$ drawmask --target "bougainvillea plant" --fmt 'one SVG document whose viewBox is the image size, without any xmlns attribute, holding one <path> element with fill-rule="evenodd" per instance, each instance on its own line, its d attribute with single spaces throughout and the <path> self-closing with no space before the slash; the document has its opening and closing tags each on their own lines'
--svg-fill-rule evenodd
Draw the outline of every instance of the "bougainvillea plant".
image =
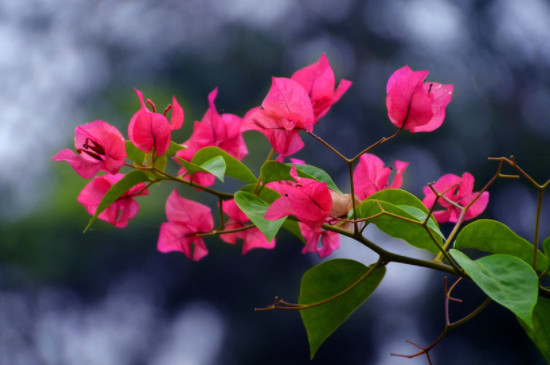
<svg viewBox="0 0 550 365">
<path fill-rule="evenodd" d="M 320 346 L 375 290 L 384 277 L 387 265 L 394 262 L 440 271 L 454 277 L 450 286 L 445 278 L 445 321 L 441 335 L 429 346 L 414 345 L 417 349 L 412 354 L 391 354 L 404 357 L 425 356 L 430 364 L 430 352 L 451 330 L 473 319 L 491 303 L 495 302 L 511 311 L 545 358 L 550 364 L 550 289 L 542 281 L 549 273 L 550 237 L 541 241 L 539 230 L 543 194 L 550 182 L 538 183 L 511 157 L 488 158 L 495 163 L 495 175 L 483 186 L 475 189 L 474 177 L 466 171 L 460 176 L 448 173 L 435 182 L 427 182 L 422 199 L 400 188 L 409 162 L 395 161 L 393 170 L 371 151 L 403 133 L 431 132 L 442 126 L 454 86 L 425 81 L 429 71 L 413 71 L 407 66 L 395 71 L 388 79 L 386 103 L 389 119 L 397 129 L 393 135 L 383 138 L 351 157 L 347 157 L 314 133 L 314 127 L 351 86 L 351 81 L 341 80 L 337 87 L 334 72 L 323 54 L 319 61 L 294 73 L 291 78 L 273 77 L 271 88 L 260 106 L 251 108 L 243 117 L 218 112 L 214 103 L 218 89 L 208 95 L 209 107 L 201 121 L 195 122 L 192 135 L 183 143 L 172 141 L 171 132 L 181 128 L 185 114 L 175 97 L 162 114 L 156 112 L 154 103 L 137 90 L 139 110 L 130 118 L 127 141 L 115 127 L 103 121 L 96 121 L 77 127 L 75 133 L 76 152 L 65 148 L 52 158 L 56 161 L 67 161 L 82 178 L 91 179 L 77 199 L 92 216 L 87 228 L 98 218 L 122 228 L 137 214 L 139 206 L 136 198 L 147 195 L 153 185 L 166 182 L 191 186 L 218 199 L 218 206 L 212 207 L 182 197 L 175 187 L 166 202 L 166 222 L 161 225 L 157 247 L 160 252 L 178 251 L 196 262 L 208 254 L 208 241 L 215 235 L 231 245 L 242 241 L 244 254 L 253 249 L 274 249 L 280 228 L 287 230 L 304 243 L 302 253 L 315 253 L 324 258 L 340 247 L 340 236 L 348 237 L 378 254 L 378 260 L 368 266 L 350 259 L 328 259 L 304 273 L 297 303 L 291 303 L 275 297 L 274 303 L 258 310 L 299 310 L 307 333 L 312 359 Z M 497 179 L 526 179 L 538 193 L 534 240 L 525 240 L 499 221 L 488 219 L 473 220 L 483 213 L 489 202 L 489 189 Z M 349 169 L 349 184 L 341 190 L 325 170 L 291 158 L 289 164 L 283 161 L 305 147 L 303 136 L 322 144 Z M 453 289 L 463 280 L 471 280 L 485 293 L 486 299 L 472 312 L 463 318 L 451 320 L 449 313 L 450 302 L 462 301 L 452 296 Z M 241 161 L 248 151 L 242 134 L 247 131 L 256 131 L 265 135 L 272 147 L 257 176 Z M 431 259 L 419 259 L 386 250 L 383 242 L 374 242 L 363 234 L 367 225 L 374 225 L 384 233 L 430 253 Z M 238 191 L 224 191 L 226 176 L 242 182 Z M 176 175 L 165 170 L 170 159 L 178 166 Z M 451 224 L 448 235 L 443 234 L 438 224 Z M 464 249 L 475 249 L 480 253 L 472 260 Z M 211 209 L 219 211 L 216 220 Z"/>
</svg>

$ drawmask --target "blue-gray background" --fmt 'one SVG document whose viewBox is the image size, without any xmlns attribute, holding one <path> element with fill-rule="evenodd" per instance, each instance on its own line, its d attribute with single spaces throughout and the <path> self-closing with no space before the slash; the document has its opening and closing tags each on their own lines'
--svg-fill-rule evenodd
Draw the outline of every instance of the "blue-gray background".
<svg viewBox="0 0 550 365">
<path fill-rule="evenodd" d="M 275 295 L 296 301 L 301 274 L 320 260 L 300 254 L 300 244 L 283 235 L 274 251 L 254 251 L 242 257 L 239 249 L 212 238 L 207 244 L 212 253 L 197 264 L 178 254 L 161 255 L 155 248 L 160 223 L 164 220 L 163 202 L 173 185 L 154 189 L 150 197 L 141 199 L 141 213 L 122 231 L 99 221 L 89 233 L 81 233 L 89 218 L 75 198 L 85 183 L 64 163 L 53 163 L 50 156 L 71 145 L 75 126 L 100 118 L 124 129 L 139 105 L 132 89 L 139 88 L 162 109 L 174 94 L 185 108 L 185 128 L 174 137 L 181 142 L 188 137 L 193 121 L 202 118 L 208 92 L 218 86 L 217 108 L 240 115 L 261 102 L 270 85 L 270 76 L 288 76 L 327 53 L 338 78 L 350 79 L 355 84 L 315 129 L 317 133 L 349 156 L 395 130 L 385 115 L 385 85 L 390 73 L 408 63 L 414 70 L 430 70 L 429 80 L 454 84 L 455 92 L 444 125 L 433 134 L 404 134 L 375 152 L 389 164 L 396 159 L 410 161 L 403 186 L 422 198 L 421 187 L 445 173 L 473 172 L 478 190 L 490 177 L 496 167 L 486 157 L 514 154 L 521 165 L 541 182 L 550 177 L 548 147 L 550 136 L 550 4 L 543 0 L 466 1 L 252 0 L 218 1 L 213 0 L 117 1 L 0 0 L 0 157 L 0 364 L 309 364 L 307 340 L 298 312 L 254 313 L 252 308 L 269 304 Z M 415 349 L 405 343 L 406 338 L 425 346 L 437 337 L 443 325 L 443 275 L 391 263 L 381 288 L 321 348 L 312 364 L 426 364 L 425 358 L 409 360 L 389 356 L 389 352 L 412 353 Z M 475 321 L 455 330 L 432 353 L 436 364 L 539 364 L 542 359 L 509 312 L 493 304 Z M 487 215 L 506 222 L 521 236 L 532 239 L 536 196 L 524 182 L 500 181 L 492 189 Z M 307 146 L 298 156 L 327 170 L 344 189 L 347 180 L 344 167 L 316 142 L 304 136 Z M 456 293 L 467 300 L 450 314 L 458 319 L 482 301 L 482 295 L 467 283 Z M 253 155 L 246 160 L 256 167 L 269 149 L 264 138 L 252 132 L 246 136 Z M 351 257 L 370 264 L 376 258 L 346 240 L 335 257 Z M 402 253 L 418 254 L 396 241 L 383 244 Z M 549 236 L 547 205 L 542 220 L 542 237 Z M 369 232 L 375 239 L 386 240 L 375 231 Z M 186 191 L 191 198 L 200 199 L 194 191 Z"/>
</svg>

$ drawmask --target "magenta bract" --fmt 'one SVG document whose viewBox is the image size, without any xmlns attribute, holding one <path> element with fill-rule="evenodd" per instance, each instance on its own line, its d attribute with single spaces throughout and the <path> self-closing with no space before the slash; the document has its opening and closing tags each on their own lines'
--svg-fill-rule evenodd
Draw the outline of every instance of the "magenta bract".
<svg viewBox="0 0 550 365">
<path fill-rule="evenodd" d="M 238 232 L 223 234 L 219 237 L 224 241 L 231 244 L 235 244 L 238 238 L 243 240 L 242 255 L 255 248 L 273 249 L 275 246 L 275 238 L 269 242 L 265 236 L 258 228 L 254 227 L 249 229 Z M 232 230 L 244 227 L 251 221 L 240 209 L 237 205 L 234 200 L 228 200 L 223 202 L 223 211 L 229 216 L 229 220 L 225 223 L 225 230 Z"/>
<path fill-rule="evenodd" d="M 212 146 L 218 147 L 227 152 L 238 160 L 242 160 L 246 156 L 248 152 L 241 130 L 242 119 L 236 115 L 230 114 L 219 114 L 216 109 L 214 102 L 217 95 L 217 89 L 215 89 L 208 95 L 209 107 L 200 122 L 195 122 L 193 134 L 184 144 L 187 148 L 177 151 L 176 156 L 190 162 L 195 154 L 201 148 Z M 205 186 L 209 186 L 213 184 L 216 178 L 213 175 L 208 173 L 198 172 L 193 175 L 192 181 Z M 179 172 L 180 175 L 185 174 L 186 170 L 183 167 Z"/>
<path fill-rule="evenodd" d="M 245 115 L 243 123 L 243 130 L 257 130 L 264 134 L 270 142 L 275 152 L 285 156 L 293 154 L 300 150 L 304 145 L 298 133 L 302 130 L 312 131 L 315 120 L 310 98 L 303 86 L 291 79 L 274 77 L 272 80 L 272 86 L 269 91 L 260 108 L 253 108 Z"/>
<path fill-rule="evenodd" d="M 75 131 L 75 136 L 74 140 L 77 153 L 69 149 L 64 149 L 58 152 L 52 159 L 55 161 L 67 161 L 81 177 L 87 179 L 93 177 L 100 170 L 108 172 L 115 175 L 124 164 L 126 158 L 125 139 L 117 128 L 101 120 L 97 120 L 77 127 Z"/>
<path fill-rule="evenodd" d="M 446 209 L 434 211 L 433 215 L 439 223 L 447 222 L 457 222 L 461 212 L 460 208 L 450 203 L 449 201 L 456 203 L 461 207 L 465 207 L 477 197 L 481 193 L 477 192 L 473 192 L 474 178 L 470 173 L 466 172 L 460 177 L 453 174 L 448 174 L 444 175 L 435 183 L 431 186 L 440 194 L 444 192 L 443 196 L 437 200 L 438 205 Z M 483 192 L 465 213 L 464 220 L 469 220 L 481 214 L 487 206 L 489 198 L 489 192 Z M 424 187 L 423 191 L 425 195 L 423 202 L 428 209 L 432 208 L 436 200 L 436 194 L 428 187 Z"/>
<path fill-rule="evenodd" d="M 320 258 L 328 257 L 332 252 L 340 247 L 340 238 L 338 233 L 326 230 L 321 228 L 313 229 L 304 223 L 298 222 L 303 236 L 306 242 L 305 246 L 302 250 L 302 253 L 317 253 Z M 322 246 L 318 246 L 320 242 Z"/>
<path fill-rule="evenodd" d="M 312 229 L 317 229 L 321 227 L 330 213 L 332 206 L 332 197 L 326 183 L 306 178 L 302 178 L 298 176 L 295 166 L 293 165 L 290 172 L 292 177 L 297 183 L 282 183 L 270 185 L 270 187 L 280 193 L 281 197 L 274 201 L 268 209 L 264 217 L 266 220 L 275 220 L 289 215 L 293 215 Z"/>
<path fill-rule="evenodd" d="M 400 188 L 403 181 L 402 175 L 409 164 L 408 162 L 399 161 L 395 161 L 396 172 L 390 185 L 389 180 L 392 169 L 384 166 L 384 162 L 374 154 L 364 153 L 366 154 L 361 155 L 360 160 L 353 173 L 354 183 L 354 190 L 355 194 L 360 200 L 364 200 L 371 195 L 381 190 L 388 188 Z"/>
<path fill-rule="evenodd" d="M 214 227 L 213 218 L 210 209 L 206 206 L 197 202 L 183 198 L 177 193 L 177 190 L 173 190 L 166 202 L 165 210 L 168 221 L 161 225 L 157 248 L 161 252 L 179 251 L 185 254 L 189 258 L 197 262 L 208 253 L 207 249 L 202 238 L 196 234 L 210 232 Z"/>
<path fill-rule="evenodd" d="M 331 106 L 339 100 L 352 84 L 352 82 L 344 79 L 341 80 L 335 91 L 335 78 L 334 73 L 325 54 L 322 54 L 318 62 L 301 69 L 297 71 L 292 75 L 291 79 L 302 85 L 310 97 L 313 108 L 315 119 L 318 120 L 328 112 Z"/>
<path fill-rule="evenodd" d="M 149 193 L 144 183 L 139 183 L 122 195 L 113 203 L 97 216 L 98 218 L 108 222 L 120 228 L 126 227 L 129 220 L 135 216 L 139 209 L 139 205 L 134 199 L 134 197 L 145 195 Z M 117 174 L 113 175 L 105 175 L 96 177 L 86 185 L 78 196 L 77 201 L 81 203 L 91 215 L 95 214 L 98 206 L 109 189 L 117 182 L 124 177 L 124 174 Z"/>
<path fill-rule="evenodd" d="M 171 130 L 179 129 L 183 125 L 184 111 L 173 96 L 173 103 L 166 108 L 165 114 L 172 108 L 172 115 L 170 124 L 165 115 L 155 112 L 155 105 L 149 100 L 146 101 L 153 107 L 153 113 L 148 109 L 143 99 L 143 95 L 137 88 L 136 90 L 141 106 L 140 110 L 133 115 L 128 126 L 128 132 L 130 140 L 142 151 L 146 153 L 151 153 L 154 149 L 157 156 L 163 155 L 169 149 L 171 138 Z"/>
<path fill-rule="evenodd" d="M 404 128 L 413 133 L 420 132 L 429 132 L 438 128 L 443 122 L 445 115 L 445 110 L 451 99 L 453 91 L 453 85 L 445 85 L 433 82 L 427 83 L 423 83 L 428 74 L 428 71 L 412 71 L 408 66 L 404 66 L 393 73 L 390 77 L 387 84 L 387 93 L 386 104 L 390 121 L 397 127 L 401 128 L 404 124 Z"/>
</svg>

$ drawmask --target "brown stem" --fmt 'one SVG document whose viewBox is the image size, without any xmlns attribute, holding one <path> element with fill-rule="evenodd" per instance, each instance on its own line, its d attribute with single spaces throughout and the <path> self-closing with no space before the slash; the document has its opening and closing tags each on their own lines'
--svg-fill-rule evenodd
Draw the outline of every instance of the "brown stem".
<svg viewBox="0 0 550 365">
<path fill-rule="evenodd" d="M 542 207 L 544 192 L 550 183 L 550 179 L 545 182 L 544 184 L 540 184 L 536 181 L 516 163 L 514 156 L 513 155 L 508 158 L 504 157 L 494 158 L 490 157 L 489 160 L 500 161 L 500 167 L 505 162 L 514 168 L 536 188 L 538 192 L 538 197 L 536 215 L 535 229 L 534 233 L 533 250 L 533 269 L 536 271 L 537 264 L 538 248 L 540 225 L 540 219 Z"/>
<path fill-rule="evenodd" d="M 458 218 L 456 223 L 448 237 L 443 247 L 446 250 L 454 238 L 461 226 L 466 212 L 480 197 L 499 177 L 503 164 L 501 160 L 494 175 L 478 193 L 470 203 L 463 207 L 461 213 Z M 435 260 L 441 260 L 441 256 L 439 253 Z"/>
<path fill-rule="evenodd" d="M 404 128 L 405 124 L 404 122 L 403 124 L 394 134 L 389 137 L 383 137 L 379 140 L 373 144 L 363 150 L 356 155 L 350 160 L 348 161 L 354 162 L 358 159 L 359 159 L 361 155 L 368 152 L 382 144 L 395 138 L 399 135 Z"/>
<path fill-rule="evenodd" d="M 263 187 L 262 181 L 262 177 L 260 174 L 260 177 L 258 179 L 254 188 L 254 195 L 259 195 Z M 272 148 L 269 153 L 264 162 L 264 164 L 271 160 L 271 157 L 272 159 L 274 153 L 274 149 Z"/>
<path fill-rule="evenodd" d="M 356 221 L 357 219 L 356 204 L 355 189 L 354 185 L 353 168 L 353 162 L 349 161 L 348 162 L 349 176 L 350 182 L 351 196 L 352 202 L 353 218 L 355 221 L 353 224 L 354 229 L 354 233 L 357 234 L 359 230 L 358 229 L 358 225 Z"/>
<path fill-rule="evenodd" d="M 159 175 L 161 175 L 168 180 L 177 182 L 188 185 L 206 192 L 216 196 L 224 200 L 229 200 L 234 198 L 233 194 L 221 192 L 199 184 L 192 182 L 193 181 L 183 179 L 169 174 L 158 169 L 153 167 L 154 168 L 147 168 L 148 170 L 152 170 Z"/>
<path fill-rule="evenodd" d="M 460 277 L 458 281 L 453 284 L 449 290 L 445 292 L 445 309 L 446 323 L 444 328 L 442 332 L 434 342 L 430 345 L 424 348 L 424 347 L 415 344 L 407 340 L 407 343 L 409 343 L 416 347 L 422 350 L 418 352 L 413 354 L 408 355 L 391 353 L 392 356 L 411 358 L 417 357 L 425 354 L 430 362 L 429 356 L 429 352 L 442 341 L 449 331 L 467 322 L 472 319 L 484 310 L 492 300 L 488 296 L 485 300 L 481 305 L 469 314 L 461 319 L 457 321 L 451 323 L 449 319 L 448 306 L 450 300 L 457 300 L 451 297 L 451 293 L 454 288 L 460 280 Z M 445 280 L 445 288 L 446 286 L 446 278 Z"/>
<path fill-rule="evenodd" d="M 329 149 L 335 154 L 342 159 L 348 163 L 351 161 L 348 159 L 342 154 L 328 143 L 325 141 L 323 139 L 312 132 L 308 131 L 306 131 L 306 132 Z"/>
</svg>

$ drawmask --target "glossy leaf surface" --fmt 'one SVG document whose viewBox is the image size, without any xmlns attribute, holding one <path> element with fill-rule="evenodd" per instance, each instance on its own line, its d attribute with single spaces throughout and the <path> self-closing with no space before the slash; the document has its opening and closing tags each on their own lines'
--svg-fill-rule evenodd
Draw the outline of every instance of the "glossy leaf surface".
<svg viewBox="0 0 550 365">
<path fill-rule="evenodd" d="M 476 260 L 472 260 L 463 253 L 455 249 L 451 249 L 450 254 L 466 272 L 479 287 L 482 291 L 495 301 L 513 312 L 531 328 L 533 327 L 532 315 L 538 296 L 538 277 L 532 268 L 525 262 L 517 257 L 506 254 L 494 254 L 480 258 Z"/>
<path fill-rule="evenodd" d="M 203 172 L 210 173 L 217 177 L 220 181 L 224 182 L 224 176 L 226 169 L 225 161 L 222 157 L 217 156 L 203 162 L 199 165 L 195 163 L 184 160 L 180 158 L 177 158 L 180 163 L 187 171 L 187 172 L 192 174 L 198 172 Z"/>
<path fill-rule="evenodd" d="M 269 207 L 269 204 L 258 197 L 248 192 L 242 191 L 235 192 L 234 198 L 237 205 L 248 217 L 266 237 L 270 241 L 273 239 L 286 219 L 284 218 L 272 221 L 264 218 L 266 212 Z"/>
<path fill-rule="evenodd" d="M 454 247 L 458 249 L 470 248 L 492 253 L 507 254 L 518 257 L 530 265 L 533 266 L 533 252 L 534 248 L 532 244 L 514 232 L 504 224 L 494 220 L 482 219 L 469 224 L 462 229 L 456 239 Z M 547 267 L 547 257 L 539 251 L 537 257 L 537 267 L 538 271 L 544 271 Z"/>
<path fill-rule="evenodd" d="M 420 224 L 425 219 L 419 219 L 405 209 L 383 201 L 373 200 L 369 198 L 357 206 L 357 214 L 358 218 L 364 218 L 375 217 L 367 221 L 376 225 L 380 230 L 392 237 L 404 240 L 411 245 L 419 248 L 427 250 L 435 254 L 440 252 L 432 237 L 441 244 L 442 240 L 440 232 L 431 230 L 431 236 L 426 228 Z M 410 211 L 416 207 L 411 207 Z M 419 209 L 418 212 L 422 213 Z"/>
<path fill-rule="evenodd" d="M 222 157 L 226 166 L 225 175 L 229 176 L 242 181 L 250 183 L 255 183 L 257 179 L 247 166 L 237 159 L 225 151 L 217 147 L 212 146 L 203 148 L 196 152 L 192 159 L 192 163 L 199 165 L 215 157 Z"/>
<path fill-rule="evenodd" d="M 376 289 L 385 274 L 385 266 L 374 270 L 353 289 L 340 297 L 324 304 L 300 311 L 308 336 L 310 347 L 310 352 L 312 360 L 320 346 Z M 299 300 L 301 305 L 314 303 L 324 300 L 340 293 L 360 279 L 368 272 L 369 268 L 361 263 L 347 259 L 334 259 L 320 264 L 307 271 L 302 278 Z"/>
</svg>

